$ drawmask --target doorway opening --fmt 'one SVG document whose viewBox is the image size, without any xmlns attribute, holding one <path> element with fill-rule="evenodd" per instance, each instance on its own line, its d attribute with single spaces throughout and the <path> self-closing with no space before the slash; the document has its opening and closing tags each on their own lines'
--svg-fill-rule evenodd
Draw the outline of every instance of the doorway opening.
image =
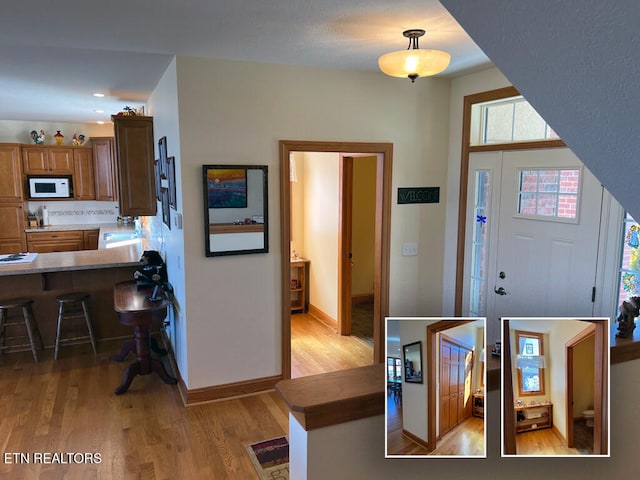
<svg viewBox="0 0 640 480">
<path fill-rule="evenodd" d="M 353 158 L 359 156 L 375 156 L 375 208 L 373 284 L 373 345 L 371 363 L 380 363 L 384 361 L 383 337 L 384 333 L 383 319 L 388 315 L 390 222 L 392 155 L 392 143 L 358 143 L 294 141 L 280 141 L 280 199 L 281 221 L 282 355 L 282 378 L 292 378 L 292 299 L 293 279 L 299 286 L 298 279 L 292 276 L 292 257 L 294 253 L 292 246 L 292 197 L 291 193 L 292 163 L 295 154 L 306 152 L 339 154 L 340 159 L 340 192 L 349 192 L 353 176 Z M 336 256 L 338 283 L 338 289 L 335 323 L 328 317 L 329 323 L 334 323 L 336 331 L 343 335 L 350 335 L 352 328 L 351 320 L 352 296 L 351 285 L 352 253 L 351 248 L 353 231 L 351 226 L 352 196 L 340 194 L 339 200 L 339 228 L 333 240 L 338 244 Z M 336 266 L 319 264 L 319 268 Z M 314 312 L 321 317 L 323 312 Z"/>
</svg>

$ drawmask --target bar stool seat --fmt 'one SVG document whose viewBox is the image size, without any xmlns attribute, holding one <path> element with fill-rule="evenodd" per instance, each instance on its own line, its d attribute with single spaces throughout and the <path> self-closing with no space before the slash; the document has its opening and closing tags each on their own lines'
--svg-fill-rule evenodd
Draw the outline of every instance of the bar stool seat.
<svg viewBox="0 0 640 480">
<path fill-rule="evenodd" d="M 40 344 L 40 349 L 44 348 L 43 341 L 34 315 L 32 309 L 33 300 L 28 298 L 11 298 L 13 299 L 0 300 L 0 351 L 3 355 L 6 350 L 17 348 L 30 347 L 35 361 L 38 362 L 35 342 L 36 336 Z M 8 335 L 7 327 L 14 328 L 12 327 L 23 326 L 26 330 L 26 335 Z M 29 343 L 7 345 L 6 341 L 28 337 Z M 11 310 L 20 310 L 19 314 Z"/>
<path fill-rule="evenodd" d="M 57 328 L 54 355 L 54 359 L 58 359 L 59 348 L 61 344 L 72 345 L 87 343 L 91 343 L 93 350 L 94 356 L 97 355 L 95 339 L 94 333 L 88 310 L 88 301 L 91 294 L 84 292 L 75 292 L 58 295 L 56 299 L 59 305 L 58 311 Z M 83 318 L 89 334 L 67 338 L 62 338 L 61 332 L 63 320 Z"/>
</svg>

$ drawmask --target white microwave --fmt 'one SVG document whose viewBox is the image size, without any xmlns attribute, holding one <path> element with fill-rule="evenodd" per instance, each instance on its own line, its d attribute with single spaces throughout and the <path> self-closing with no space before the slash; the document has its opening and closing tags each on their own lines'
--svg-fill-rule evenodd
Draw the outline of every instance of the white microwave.
<svg viewBox="0 0 640 480">
<path fill-rule="evenodd" d="M 70 198 L 72 193 L 70 177 L 32 177 L 28 177 L 29 197 L 32 198 Z"/>
</svg>

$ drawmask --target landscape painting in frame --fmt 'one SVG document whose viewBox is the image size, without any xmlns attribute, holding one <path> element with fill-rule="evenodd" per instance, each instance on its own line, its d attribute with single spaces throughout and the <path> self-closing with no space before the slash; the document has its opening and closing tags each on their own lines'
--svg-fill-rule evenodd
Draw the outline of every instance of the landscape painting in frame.
<svg viewBox="0 0 640 480">
<path fill-rule="evenodd" d="M 219 169 L 209 169 L 207 173 L 208 199 L 209 208 L 247 208 L 247 181 L 245 169 L 221 168 Z"/>
</svg>

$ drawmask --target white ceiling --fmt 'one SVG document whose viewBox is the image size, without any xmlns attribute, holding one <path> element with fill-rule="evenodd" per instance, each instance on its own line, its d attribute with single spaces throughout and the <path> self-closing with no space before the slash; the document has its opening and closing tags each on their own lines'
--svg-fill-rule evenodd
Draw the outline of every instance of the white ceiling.
<svg viewBox="0 0 640 480">
<path fill-rule="evenodd" d="M 440 76 L 450 77 L 489 66 L 489 60 L 437 0 L 268 0 L 114 0 L 99 2 L 72 0 L 32 0 L 28 2 L 13 2 L 3 8 L 0 17 L 0 119 L 87 122 L 110 119 L 110 115 L 129 105 L 135 107 L 145 102 L 173 56 L 179 55 L 344 69 L 378 71 L 377 58 L 384 53 L 407 48 L 408 42 L 402 35 L 403 30 L 422 27 L 428 33 L 420 40 L 420 47 L 444 50 L 452 54 L 451 66 Z M 91 95 L 95 92 L 104 92 L 106 97 L 98 100 Z M 95 113 L 100 108 L 106 113 Z"/>
</svg>

